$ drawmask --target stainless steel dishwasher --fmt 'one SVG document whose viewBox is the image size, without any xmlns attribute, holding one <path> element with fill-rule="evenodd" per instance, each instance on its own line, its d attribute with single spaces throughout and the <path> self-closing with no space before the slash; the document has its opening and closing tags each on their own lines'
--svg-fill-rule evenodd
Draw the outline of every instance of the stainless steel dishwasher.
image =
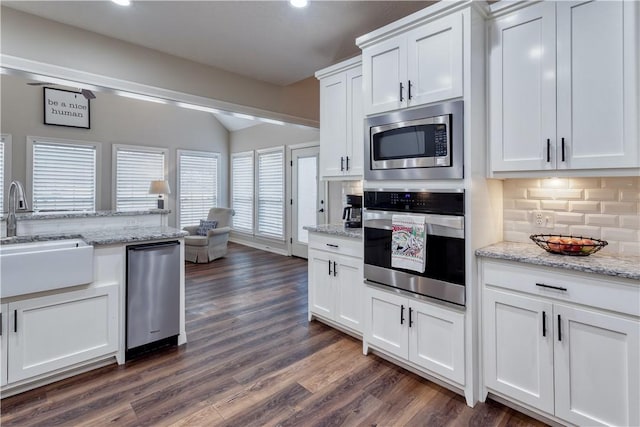
<svg viewBox="0 0 640 427">
<path fill-rule="evenodd" d="M 158 345 L 177 343 L 177 337 L 179 333 L 180 305 L 180 245 L 178 241 L 171 241 L 137 245 L 131 245 L 127 247 L 127 328 L 126 340 L 127 358 L 148 350 Z"/>
</svg>

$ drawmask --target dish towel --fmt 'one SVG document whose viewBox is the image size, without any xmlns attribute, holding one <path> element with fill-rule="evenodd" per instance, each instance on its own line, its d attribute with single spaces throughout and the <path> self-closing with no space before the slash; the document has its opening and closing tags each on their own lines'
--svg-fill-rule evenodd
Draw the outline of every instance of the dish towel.
<svg viewBox="0 0 640 427">
<path fill-rule="evenodd" d="M 419 216 L 405 215 L 392 215 L 392 225 L 391 266 L 394 268 L 399 268 L 411 270 L 423 273 L 426 267 L 426 234 L 424 218 Z"/>
</svg>

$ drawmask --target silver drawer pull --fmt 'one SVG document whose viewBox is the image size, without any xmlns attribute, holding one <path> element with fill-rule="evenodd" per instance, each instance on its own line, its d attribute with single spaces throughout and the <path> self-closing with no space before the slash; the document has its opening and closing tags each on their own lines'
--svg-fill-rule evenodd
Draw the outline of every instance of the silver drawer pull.
<svg viewBox="0 0 640 427">
<path fill-rule="evenodd" d="M 541 283 L 536 283 L 536 286 L 551 289 L 563 291 L 567 291 L 567 288 L 555 286 L 543 284 Z"/>
</svg>

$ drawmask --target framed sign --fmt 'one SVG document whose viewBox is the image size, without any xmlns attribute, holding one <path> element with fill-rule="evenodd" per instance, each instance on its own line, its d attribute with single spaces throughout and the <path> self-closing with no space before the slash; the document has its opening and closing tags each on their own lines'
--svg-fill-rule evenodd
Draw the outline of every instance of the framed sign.
<svg viewBox="0 0 640 427">
<path fill-rule="evenodd" d="M 90 129 L 90 100 L 85 98 L 80 92 L 76 92 L 46 87 L 44 89 L 44 124 L 49 125 L 63 126 Z"/>
</svg>

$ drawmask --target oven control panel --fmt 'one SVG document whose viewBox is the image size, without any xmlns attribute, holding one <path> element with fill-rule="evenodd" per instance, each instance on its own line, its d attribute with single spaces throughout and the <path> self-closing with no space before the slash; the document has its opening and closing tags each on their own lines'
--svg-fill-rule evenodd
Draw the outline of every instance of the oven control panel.
<svg viewBox="0 0 640 427">
<path fill-rule="evenodd" d="M 364 190 L 364 207 L 371 210 L 381 210 L 411 213 L 411 212 L 450 215 L 464 215 L 464 192 L 436 192 L 414 191 L 368 191 Z"/>
</svg>

